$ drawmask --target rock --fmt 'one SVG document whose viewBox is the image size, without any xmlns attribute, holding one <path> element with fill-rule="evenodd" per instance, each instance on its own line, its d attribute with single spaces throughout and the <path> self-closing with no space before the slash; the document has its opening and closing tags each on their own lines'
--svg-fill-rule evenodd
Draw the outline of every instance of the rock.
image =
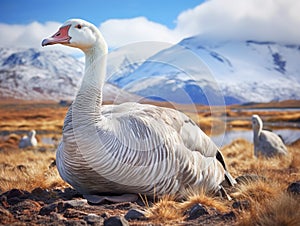
<svg viewBox="0 0 300 226">
<path fill-rule="evenodd" d="M 125 219 L 129 221 L 132 220 L 145 220 L 146 218 L 144 211 L 143 211 L 136 209 L 132 209 L 130 210 L 129 210 L 125 216 Z"/>
<path fill-rule="evenodd" d="M 120 216 L 115 216 L 111 217 L 105 220 L 104 222 L 104 226 L 127 226 L 129 225 L 127 220 L 124 217 Z"/>
<path fill-rule="evenodd" d="M 51 213 L 52 212 L 56 212 L 61 213 L 70 208 L 72 209 L 78 207 L 82 207 L 87 204 L 86 200 L 69 200 L 67 201 L 61 201 L 47 205 L 41 208 L 39 212 L 39 215 L 47 215 Z"/>
<path fill-rule="evenodd" d="M 104 224 L 104 219 L 98 215 L 96 214 L 88 214 L 88 215 L 84 217 L 84 219 L 87 223 L 87 224 L 95 226 L 99 226 Z"/>
<path fill-rule="evenodd" d="M 232 220 L 236 219 L 236 216 L 234 212 L 232 211 L 230 212 L 225 214 L 221 217 L 225 220 Z"/>
<path fill-rule="evenodd" d="M 74 189 L 72 188 L 66 188 L 62 193 L 59 189 L 60 194 L 61 192 L 60 196 L 66 200 L 70 200 L 74 198 L 82 197 L 83 196 Z"/>
<path fill-rule="evenodd" d="M 29 193 L 25 191 L 19 190 L 21 189 L 13 189 L 9 191 L 4 195 L 6 195 L 8 199 L 15 197 L 23 198 L 27 198 L 29 195 Z"/>
<path fill-rule="evenodd" d="M 198 204 L 193 205 L 186 213 L 187 216 L 188 214 L 187 220 L 193 220 L 203 215 L 208 214 L 208 213 L 205 207 L 202 205 L 198 203 Z"/>
<path fill-rule="evenodd" d="M 250 202 L 247 200 L 243 200 L 239 201 L 235 201 L 232 205 L 233 208 L 236 209 L 242 210 L 246 210 L 250 209 Z"/>
<path fill-rule="evenodd" d="M 84 200 L 75 199 L 77 200 L 72 200 L 64 201 L 63 204 L 65 207 L 65 208 L 69 208 L 70 206 L 70 208 L 81 207 L 87 204 L 87 201 L 83 199 Z"/>
<path fill-rule="evenodd" d="M 7 198 L 8 203 L 11 205 L 13 205 L 19 202 L 23 199 L 27 199 L 29 197 L 30 193 L 26 191 L 23 191 L 19 189 L 13 189 L 3 194 L 2 196 L 6 196 Z"/>
<path fill-rule="evenodd" d="M 287 191 L 289 193 L 295 195 L 300 195 L 300 181 L 297 181 L 292 183 L 288 186 Z"/>
<path fill-rule="evenodd" d="M 34 200 L 46 201 L 46 200 L 50 199 L 50 193 L 46 190 L 43 189 L 39 187 L 37 189 L 36 187 L 33 191 L 32 189 L 31 195 Z"/>
<path fill-rule="evenodd" d="M 52 212 L 56 212 L 57 210 L 57 203 L 53 203 L 51 204 L 50 204 L 41 208 L 39 212 L 39 215 L 45 216 L 43 215 L 48 215 Z"/>
<path fill-rule="evenodd" d="M 18 197 L 13 197 L 9 199 L 8 198 L 8 202 L 10 205 L 14 205 L 22 201 L 23 200 Z"/>
</svg>

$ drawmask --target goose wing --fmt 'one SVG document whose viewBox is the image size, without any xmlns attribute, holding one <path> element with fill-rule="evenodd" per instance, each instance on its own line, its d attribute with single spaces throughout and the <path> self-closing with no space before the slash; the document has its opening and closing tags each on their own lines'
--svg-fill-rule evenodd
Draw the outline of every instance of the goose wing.
<svg viewBox="0 0 300 226">
<path fill-rule="evenodd" d="M 113 131 L 123 143 L 135 149 L 155 149 L 158 144 L 171 139 L 174 146 L 182 144 L 189 150 L 198 152 L 205 157 L 215 157 L 219 152 L 217 147 L 211 140 L 189 117 L 182 113 L 173 109 L 153 106 L 153 105 L 140 104 L 136 103 L 126 103 L 119 105 L 109 105 L 102 109 L 102 114 L 105 118 L 102 129 L 105 123 L 107 129 Z"/>
<path fill-rule="evenodd" d="M 278 135 L 272 132 L 265 130 L 263 130 L 260 135 L 259 140 L 260 138 L 260 149 L 267 153 L 267 155 L 280 154 L 287 154 L 287 150 L 286 147 Z"/>
</svg>

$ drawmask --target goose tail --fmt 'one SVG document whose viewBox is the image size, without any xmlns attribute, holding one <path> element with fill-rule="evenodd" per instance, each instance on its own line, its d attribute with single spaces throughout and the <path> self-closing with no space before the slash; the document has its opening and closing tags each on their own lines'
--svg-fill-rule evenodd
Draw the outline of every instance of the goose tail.
<svg viewBox="0 0 300 226">
<path fill-rule="evenodd" d="M 222 165 L 225 170 L 225 180 L 229 185 L 230 186 L 235 186 L 233 185 L 237 184 L 236 180 L 234 179 L 228 171 L 225 163 L 224 158 L 221 152 L 218 149 L 216 157 L 217 159 Z"/>
<path fill-rule="evenodd" d="M 233 186 L 238 183 L 236 181 L 227 170 L 225 170 L 225 179 L 227 183 L 231 186 Z"/>
</svg>

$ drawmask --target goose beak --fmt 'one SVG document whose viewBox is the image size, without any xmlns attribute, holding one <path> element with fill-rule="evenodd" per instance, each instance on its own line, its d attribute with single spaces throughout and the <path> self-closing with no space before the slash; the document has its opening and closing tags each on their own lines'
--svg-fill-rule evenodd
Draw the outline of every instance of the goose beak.
<svg viewBox="0 0 300 226">
<path fill-rule="evenodd" d="M 69 44 L 71 39 L 71 38 L 68 34 L 69 28 L 72 26 L 70 25 L 66 25 L 68 26 L 61 27 L 58 32 L 57 32 L 52 36 L 49 38 L 44 39 L 42 42 L 42 46 L 44 46 L 56 44 Z"/>
</svg>

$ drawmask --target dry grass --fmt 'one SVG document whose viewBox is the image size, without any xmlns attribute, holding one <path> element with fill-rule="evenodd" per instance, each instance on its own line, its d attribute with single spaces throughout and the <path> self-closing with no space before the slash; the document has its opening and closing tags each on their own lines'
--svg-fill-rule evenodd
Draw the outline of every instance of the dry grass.
<svg viewBox="0 0 300 226">
<path fill-rule="evenodd" d="M 67 186 L 65 182 L 61 179 L 56 169 L 50 166 L 55 158 L 55 153 L 48 151 L 44 152 L 40 152 L 35 150 L 25 150 L 27 151 L 22 151 L 0 152 L 0 191 L 4 192 L 5 191 L 15 188 L 30 191 L 38 187 L 43 188 L 47 188 L 62 187 Z"/>
<path fill-rule="evenodd" d="M 194 205 L 199 203 L 205 206 L 214 208 L 220 212 L 227 212 L 229 209 L 228 202 L 223 199 L 222 199 L 219 197 L 212 196 L 207 194 L 205 194 L 205 192 L 201 190 L 198 191 L 192 190 L 188 191 L 187 191 L 185 195 L 185 201 L 181 204 L 181 208 L 184 210 L 191 208 Z"/>
<path fill-rule="evenodd" d="M 148 208 L 146 211 L 146 216 L 150 219 L 155 223 L 160 223 L 167 224 L 179 222 L 183 221 L 184 218 L 182 209 L 180 203 L 175 201 L 174 197 L 170 196 L 165 196 L 158 200 L 160 201 L 155 202 L 153 206 Z"/>
<path fill-rule="evenodd" d="M 300 180 L 300 141 L 288 147 L 289 155 L 270 159 L 253 157 L 253 144 L 245 140 L 238 139 L 221 149 L 224 156 L 230 172 L 235 177 L 247 174 L 259 176 L 257 180 L 250 180 L 246 183 L 242 184 L 229 193 L 235 200 L 231 201 L 209 196 L 200 191 L 188 191 L 185 195 L 185 199 L 180 201 L 170 196 L 163 197 L 147 208 L 147 215 L 154 224 L 171 224 L 182 223 L 185 219 L 185 212 L 195 204 L 200 203 L 206 207 L 213 208 L 222 213 L 231 211 L 233 201 L 238 200 L 248 200 L 250 204 L 250 209 L 235 210 L 237 217 L 236 223 L 240 225 L 296 225 L 300 220 L 299 206 L 300 200 L 287 194 L 286 189 L 291 182 Z M 49 151 L 54 149 L 46 146 L 40 146 L 35 149 L 18 150 L 17 145 L 21 135 L 12 133 L 2 141 L 0 137 L 0 150 L 7 150 L 0 152 L 0 193 L 15 188 L 30 191 L 38 187 L 51 189 L 68 186 L 59 176 L 56 168 L 49 167 L 55 157 L 55 152 Z M 67 107 L 61 107 L 54 103 L 42 104 L 21 104 L 12 106 L 8 103 L 0 105 L 0 131 L 16 131 L 33 129 L 60 134 Z M 190 112 L 189 115 L 209 131 L 214 123 L 221 126 L 221 121 L 212 117 L 207 113 L 208 109 L 197 107 L 197 110 L 203 112 L 198 115 Z M 249 127 L 250 116 L 255 112 L 237 112 L 227 109 L 226 115 L 231 118 L 231 124 L 240 127 Z M 271 122 L 273 119 L 291 121 L 300 119 L 298 113 L 289 114 L 285 112 L 269 112 L 258 112 Z M 172 106 L 178 108 L 188 109 L 188 106 Z M 47 150 L 40 153 L 41 148 Z"/>
<path fill-rule="evenodd" d="M 13 104 L 5 103 L 0 103 L 0 130 L 5 131 L 28 131 L 32 129 L 38 130 L 51 131 L 61 131 L 63 124 L 63 120 L 67 110 L 67 107 L 62 107 L 55 103 L 37 103 L 33 104 L 27 103 L 11 103 Z"/>
<path fill-rule="evenodd" d="M 238 214 L 239 218 L 238 225 L 272 225 L 276 226 L 289 225 L 287 226 L 299 225 L 300 219 L 300 201 L 299 197 L 292 196 L 284 192 L 281 193 L 273 193 L 271 197 L 264 197 L 262 201 L 257 201 L 251 200 L 251 207 L 249 211 L 243 211 Z"/>
</svg>

